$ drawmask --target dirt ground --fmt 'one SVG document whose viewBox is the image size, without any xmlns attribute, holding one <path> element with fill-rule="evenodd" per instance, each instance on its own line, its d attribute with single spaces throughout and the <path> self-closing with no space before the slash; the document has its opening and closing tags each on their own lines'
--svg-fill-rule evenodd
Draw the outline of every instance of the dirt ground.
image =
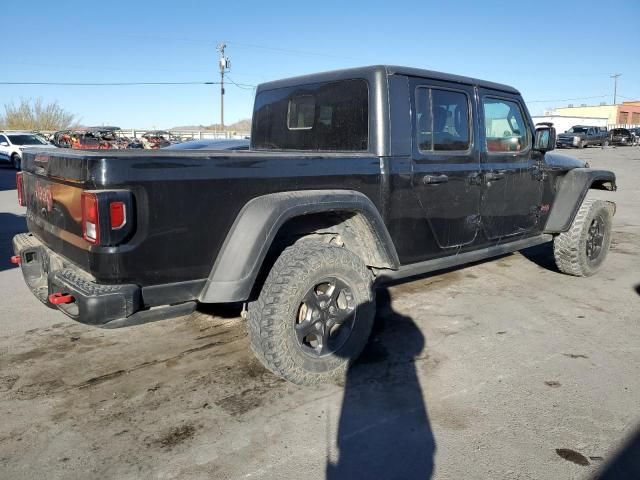
<svg viewBox="0 0 640 480">
<path fill-rule="evenodd" d="M 12 170 L 0 166 L 0 352 L 0 479 L 64 478 L 259 479 L 429 479 L 587 479 L 611 458 L 623 440 L 640 428 L 640 147 L 570 151 L 595 166 L 612 169 L 618 174 L 619 192 L 598 194 L 617 201 L 612 251 L 600 273 L 587 279 L 570 277 L 554 271 L 547 246 L 400 284 L 378 292 L 378 313 L 375 330 L 361 361 L 350 370 L 345 386 L 298 387 L 284 382 L 263 369 L 251 355 L 243 322 L 234 309 L 201 310 L 188 317 L 120 330 L 101 330 L 74 323 L 62 314 L 41 305 L 23 283 L 20 272 L 7 263 L 9 238 L 24 227 L 23 210 L 16 206 Z"/>
</svg>

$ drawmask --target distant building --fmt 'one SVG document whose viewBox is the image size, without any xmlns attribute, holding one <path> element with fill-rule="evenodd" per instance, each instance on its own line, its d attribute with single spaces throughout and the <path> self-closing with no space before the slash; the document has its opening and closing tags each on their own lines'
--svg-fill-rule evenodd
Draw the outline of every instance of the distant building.
<svg viewBox="0 0 640 480">
<path fill-rule="evenodd" d="M 565 116 L 570 117 L 588 117 L 586 118 L 602 117 L 607 118 L 607 125 L 640 125 L 640 100 L 636 101 L 626 101 L 621 104 L 609 105 L 585 106 L 587 105 L 577 106 L 570 105 L 566 107 L 555 108 L 550 111 L 549 115 Z"/>
</svg>

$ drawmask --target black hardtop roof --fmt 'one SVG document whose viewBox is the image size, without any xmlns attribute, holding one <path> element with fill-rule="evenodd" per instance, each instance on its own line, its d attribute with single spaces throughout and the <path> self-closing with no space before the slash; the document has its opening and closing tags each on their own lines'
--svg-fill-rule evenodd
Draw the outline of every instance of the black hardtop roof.
<svg viewBox="0 0 640 480">
<path fill-rule="evenodd" d="M 341 80 L 357 78 L 374 78 L 380 74 L 389 75 L 403 75 L 426 78 L 448 82 L 482 87 L 517 94 L 520 92 L 512 87 L 507 85 L 456 75 L 441 72 L 409 67 L 386 65 L 373 65 L 369 66 L 337 70 L 287 78 L 270 82 L 264 83 L 258 86 L 258 93 L 262 90 L 268 90 L 285 87 L 324 82 L 334 80 Z"/>
</svg>

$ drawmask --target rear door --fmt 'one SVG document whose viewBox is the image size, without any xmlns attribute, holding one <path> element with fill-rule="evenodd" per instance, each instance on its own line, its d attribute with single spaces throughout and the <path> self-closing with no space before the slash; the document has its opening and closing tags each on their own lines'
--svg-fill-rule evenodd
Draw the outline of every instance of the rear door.
<svg viewBox="0 0 640 480">
<path fill-rule="evenodd" d="M 473 112 L 474 91 L 472 86 L 455 85 L 453 89 L 450 84 L 426 79 L 412 79 L 411 85 L 413 109 L 412 188 L 418 200 L 435 242 L 437 253 L 470 244 L 475 240 L 478 229 L 481 188 L 477 182 L 480 166 L 480 160 L 475 144 L 477 130 Z"/>
<path fill-rule="evenodd" d="M 519 96 L 479 88 L 480 118 L 483 133 L 482 164 L 483 191 L 480 212 L 483 232 L 489 240 L 495 241 L 505 237 L 530 233 L 538 229 L 538 210 L 542 197 L 542 182 L 540 181 L 541 155 L 532 150 L 533 126 Z"/>
</svg>

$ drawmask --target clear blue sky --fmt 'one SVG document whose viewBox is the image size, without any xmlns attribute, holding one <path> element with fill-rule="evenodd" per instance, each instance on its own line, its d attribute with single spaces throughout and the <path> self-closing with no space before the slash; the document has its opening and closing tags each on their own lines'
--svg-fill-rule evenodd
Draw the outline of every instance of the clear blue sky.
<svg viewBox="0 0 640 480">
<path fill-rule="evenodd" d="M 586 1 L 397 1 L 252 2 L 132 1 L 84 2 L 73 1 L 3 2 L 2 21 L 4 27 L 1 81 L 53 82 L 218 81 L 216 43 L 226 40 L 233 67 L 227 75 L 237 83 L 255 84 L 272 79 L 338 68 L 383 63 L 413 66 L 466 75 L 513 85 L 522 92 L 533 115 L 547 108 L 568 104 L 612 102 L 614 73 L 621 73 L 618 90 L 621 99 L 640 99 L 640 0 Z M 83 124 L 113 124 L 123 127 L 156 128 L 219 122 L 219 87 L 210 85 L 160 86 L 0 86 L 0 104 L 32 97 L 58 101 L 62 107 L 78 115 Z M 225 98 L 226 124 L 250 116 L 254 92 L 229 85 Z M 597 97 L 570 101 L 552 101 L 578 97 Z"/>
</svg>

